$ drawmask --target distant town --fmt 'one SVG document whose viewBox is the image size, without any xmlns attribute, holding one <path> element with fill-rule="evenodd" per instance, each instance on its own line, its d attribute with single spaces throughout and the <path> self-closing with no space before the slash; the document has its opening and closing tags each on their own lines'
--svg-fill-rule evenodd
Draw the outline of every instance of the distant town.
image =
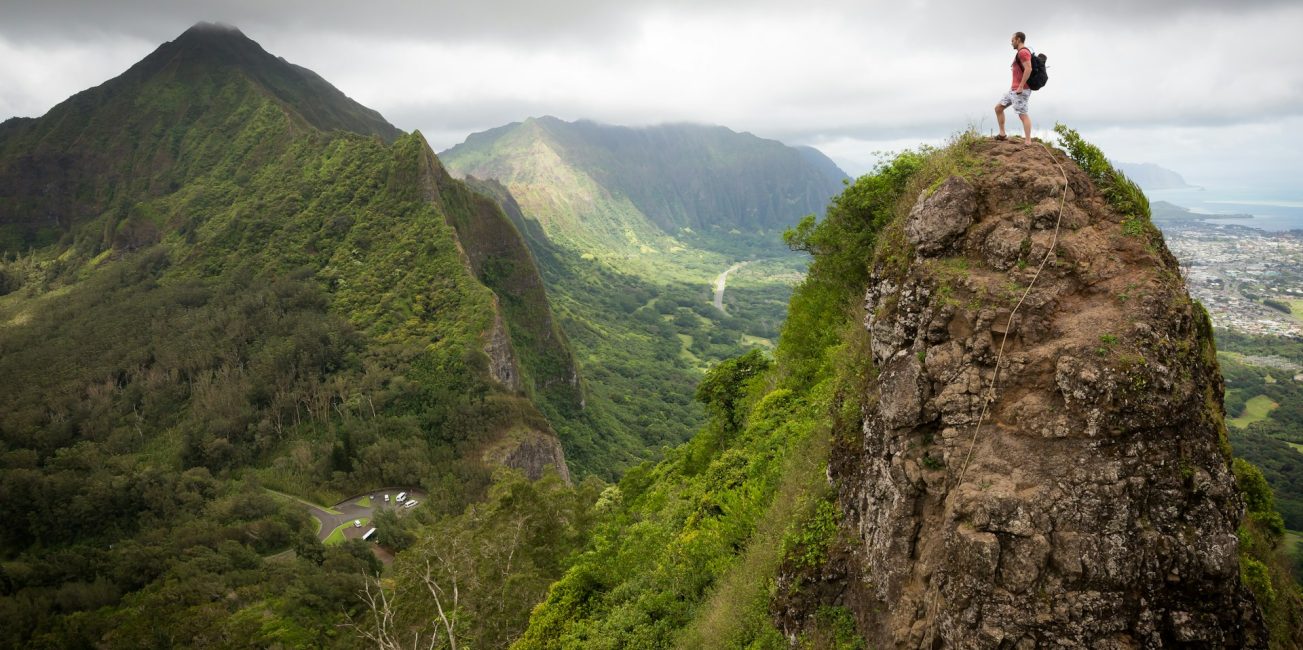
<svg viewBox="0 0 1303 650">
<path fill-rule="evenodd" d="M 1251 334 L 1303 337 L 1303 231 L 1270 232 L 1238 225 L 1216 224 L 1194 219 L 1157 219 L 1153 221 L 1162 230 L 1168 246 L 1180 262 L 1191 295 L 1207 308 L 1215 326 Z"/>
</svg>

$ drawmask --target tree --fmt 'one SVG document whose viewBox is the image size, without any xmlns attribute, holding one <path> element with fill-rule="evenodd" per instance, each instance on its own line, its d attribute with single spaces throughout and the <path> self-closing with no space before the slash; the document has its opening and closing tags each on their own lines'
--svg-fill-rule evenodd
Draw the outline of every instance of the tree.
<svg viewBox="0 0 1303 650">
<path fill-rule="evenodd" d="M 760 349 L 754 349 L 736 358 L 723 361 L 709 369 L 696 390 L 695 398 L 707 406 L 722 422 L 729 431 L 740 430 L 742 417 L 738 410 L 748 382 L 768 369 L 771 364 L 770 360 Z"/>
<path fill-rule="evenodd" d="M 316 535 L 306 534 L 299 537 L 294 547 L 294 550 L 297 556 L 319 566 L 324 562 L 325 556 L 325 548 Z"/>
<path fill-rule="evenodd" d="M 387 590 L 378 578 L 368 578 L 360 595 L 366 609 L 365 620 L 357 621 L 350 618 L 348 625 L 383 650 L 447 647 L 451 650 L 457 650 L 459 643 L 458 623 L 460 618 L 463 575 L 469 565 L 469 555 L 456 535 L 446 543 L 429 545 L 423 566 L 399 580 L 399 586 L 393 591 Z M 428 599 L 433 601 L 433 612 L 437 618 L 431 620 L 422 606 Z"/>
</svg>

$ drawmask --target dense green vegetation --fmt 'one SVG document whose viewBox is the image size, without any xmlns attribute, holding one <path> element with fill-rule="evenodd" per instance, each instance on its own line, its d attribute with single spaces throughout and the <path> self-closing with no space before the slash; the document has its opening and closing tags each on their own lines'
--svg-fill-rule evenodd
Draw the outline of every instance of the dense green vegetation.
<svg viewBox="0 0 1303 650">
<path fill-rule="evenodd" d="M 644 259 L 610 259 L 551 240 L 537 218 L 527 214 L 502 183 L 471 178 L 470 185 L 496 200 L 524 236 L 542 272 L 557 320 L 575 350 L 587 403 L 580 411 L 542 405 L 564 441 L 572 470 L 615 479 L 625 468 L 658 455 L 663 448 L 681 443 L 704 422 L 700 406 L 692 401 L 692 389 L 707 366 L 753 347 L 772 348 L 785 313 L 791 285 L 798 281 L 806 260 L 770 239 L 729 235 L 695 237 L 695 245 L 712 247 L 649 255 Z M 738 258 L 758 259 L 730 278 L 723 313 L 713 307 L 710 281 Z"/>
<path fill-rule="evenodd" d="M 1296 363 L 1303 364 L 1303 340 L 1282 337 L 1254 335 L 1230 330 L 1218 329 L 1215 332 L 1220 351 L 1246 355 L 1263 356 L 1277 356 Z"/>
<path fill-rule="evenodd" d="M 1296 647 L 1303 639 L 1303 591 L 1292 574 L 1295 566 L 1283 548 L 1285 529 L 1281 514 L 1277 511 L 1272 489 L 1259 469 L 1243 458 L 1234 458 L 1232 469 L 1246 505 L 1246 515 L 1237 532 L 1240 543 L 1240 578 L 1254 594 L 1268 627 L 1272 647 Z"/>
<path fill-rule="evenodd" d="M 774 313 L 774 303 L 785 296 L 785 289 L 771 285 L 729 292 L 732 313 L 721 313 L 711 305 L 707 288 L 676 283 L 658 284 L 595 262 L 568 257 L 542 263 L 555 310 L 576 351 L 586 389 L 587 409 L 576 417 L 552 418 L 566 445 L 568 458 L 575 469 L 614 479 L 624 469 L 681 442 L 704 421 L 700 407 L 692 402 L 692 391 L 706 366 L 777 337 L 774 331 L 783 312 Z"/>
<path fill-rule="evenodd" d="M 841 184 L 842 173 L 823 156 L 725 129 L 682 125 L 637 130 L 539 118 L 477 134 L 442 155 L 450 169 L 473 176 L 468 180 L 478 190 L 495 198 L 525 237 L 542 270 L 557 318 L 575 349 L 587 403 L 582 411 L 543 406 L 564 440 L 571 465 L 578 472 L 614 478 L 626 467 L 659 455 L 662 448 L 682 443 L 704 421 L 700 407 L 691 400 L 692 388 L 707 366 L 755 347 L 772 349 L 784 317 L 791 288 L 799 280 L 807 258 L 780 245 L 778 233 L 805 212 L 818 211 Z M 729 279 L 724 314 L 712 306 L 712 282 L 720 272 L 743 259 L 750 263 Z"/>
<path fill-rule="evenodd" d="M 878 232 L 897 210 L 897 201 L 923 157 L 909 152 L 859 180 L 836 199 L 822 222 L 808 222 L 787 238 L 793 245 L 815 253 L 809 274 L 795 292 L 773 363 L 757 350 L 711 367 L 695 394 L 711 414 L 708 423 L 689 443 L 670 452 L 662 462 L 632 468 L 608 494 L 615 507 L 598 524 L 591 547 L 551 590 L 546 601 L 536 609 L 519 648 L 586 647 L 786 647 L 787 642 L 771 624 L 769 611 L 773 579 L 784 560 L 820 552 L 810 544 L 826 530 L 825 472 L 830 436 L 855 428 L 859 410 L 843 398 L 868 377 L 856 309 Z M 830 629 L 810 632 L 835 638 L 846 619 L 831 610 L 826 618 Z"/>
<path fill-rule="evenodd" d="M 419 133 L 393 140 L 327 129 L 349 126 L 339 113 L 361 108 L 326 93 L 301 112 L 288 101 L 320 79 L 267 54 L 240 34 L 191 31 L 111 82 L 71 98 L 41 119 L 8 123 L 0 133 L 0 196 L 15 199 L 0 225 L 23 250 L 0 255 L 0 502 L 0 610 L 4 646 L 223 647 L 355 645 L 360 640 L 337 625 L 364 610 L 364 577 L 381 569 L 367 544 L 350 542 L 323 548 L 300 504 L 271 495 L 264 486 L 326 504 L 382 484 L 420 485 L 431 493 L 422 509 L 430 518 L 457 515 L 488 493 L 493 477 L 480 456 L 507 433 L 550 436 L 550 426 L 527 395 L 545 395 L 551 404 L 566 404 L 573 364 L 547 313 L 540 281 L 514 228 L 494 205 L 445 174 Z M 493 380 L 485 347 L 497 304 L 513 336 L 526 382 L 518 392 Z M 32 231 L 25 220 L 32 214 L 58 214 L 55 231 Z M 403 527 L 395 526 L 386 539 L 404 543 Z"/>
<path fill-rule="evenodd" d="M 161 196 L 210 171 L 215 163 L 239 161 L 239 153 L 249 154 L 248 165 L 229 165 L 236 174 L 221 180 L 245 179 L 262 167 L 262 154 L 281 143 L 231 138 L 243 123 L 277 118 L 276 106 L 290 107 L 297 127 L 374 135 L 391 141 L 401 133 L 374 111 L 356 103 L 314 73 L 273 56 L 235 29 L 201 23 L 158 49 L 118 77 L 72 96 L 39 119 L 15 118 L 0 125 L 0 194 L 6 209 L 0 223 L 0 252 L 39 248 L 72 235 L 71 227 L 116 208 L 104 232 L 118 234 L 120 243 L 135 249 L 158 234 L 158 215 L 131 212 L 132 202 L 143 196 Z"/>
<path fill-rule="evenodd" d="M 637 250 L 643 246 L 658 248 L 670 238 L 720 234 L 755 235 L 770 241 L 798 215 L 822 210 L 829 198 L 840 190 L 845 174 L 822 154 L 718 127 L 682 124 L 637 128 L 604 125 L 586 121 L 570 122 L 543 116 L 471 135 L 466 142 L 440 154 L 451 168 L 476 177 L 497 179 L 510 187 L 522 205 L 553 208 L 531 212 L 553 240 L 584 250 Z M 534 197 L 530 192 L 548 192 L 550 197 Z M 579 209 L 580 201 L 592 202 Z"/>
<path fill-rule="evenodd" d="M 1303 382 L 1293 381 L 1294 372 L 1250 363 L 1244 356 L 1272 356 L 1297 363 L 1303 361 L 1303 343 L 1279 337 L 1253 336 L 1218 329 L 1219 361 L 1226 384 L 1225 406 L 1228 417 L 1245 418 L 1227 423 L 1242 422 L 1244 426 L 1230 429 L 1230 439 L 1236 454 L 1258 467 L 1275 492 L 1275 504 L 1284 517 L 1287 527 L 1293 530 L 1303 529 L 1303 453 L 1290 445 L 1303 443 Z M 1278 405 L 1264 412 L 1260 407 L 1265 403 Z"/>
<path fill-rule="evenodd" d="M 455 638 L 457 647 L 505 648 L 522 630 L 534 605 L 543 599 L 550 584 L 558 578 L 587 539 L 596 515 L 608 507 L 599 482 L 591 478 L 572 489 L 551 472 L 533 483 L 514 471 L 501 470 L 486 498 L 456 514 L 429 519 L 415 527 L 421 533 L 407 540 L 387 580 L 368 583 L 368 610 L 349 620 L 360 637 L 372 640 L 381 636 L 400 641 L 404 647 L 430 647 L 429 639 L 436 639 L 435 647 L 448 647 Z M 413 528 L 410 524 L 389 531 Z"/>
<path fill-rule="evenodd" d="M 1284 442 L 1263 432 L 1259 427 L 1255 426 L 1242 431 L 1233 431 L 1230 437 L 1232 446 L 1236 455 L 1254 464 L 1265 477 L 1275 494 L 1274 505 L 1284 518 L 1285 524 L 1290 530 L 1297 530 L 1303 527 L 1303 470 L 1299 469 L 1303 461 L 1303 453 Z"/>
<path fill-rule="evenodd" d="M 144 496 L 154 505 L 137 517 L 148 526 L 140 535 L 111 544 L 53 547 L 38 558 L 28 555 L 3 563 L 6 594 L 0 601 L 0 612 L 7 624 L 0 630 L 0 643 L 8 647 L 62 648 L 107 646 L 128 648 L 185 646 L 264 647 L 277 643 L 288 646 L 325 645 L 352 641 L 328 623 L 341 611 L 355 608 L 364 574 L 378 570 L 380 565 L 365 545 L 352 542 L 327 548 L 301 531 L 307 525 L 305 512 L 250 485 L 216 479 L 203 469 L 193 469 L 171 479 L 165 471 L 154 471 Z M 295 553 L 267 556 L 290 547 Z M 84 456 L 79 462 L 103 460 Z"/>
</svg>

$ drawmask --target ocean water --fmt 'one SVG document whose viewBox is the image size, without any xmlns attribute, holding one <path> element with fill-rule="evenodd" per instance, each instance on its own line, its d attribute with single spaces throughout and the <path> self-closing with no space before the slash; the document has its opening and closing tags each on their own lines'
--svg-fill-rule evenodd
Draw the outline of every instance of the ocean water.
<svg viewBox="0 0 1303 650">
<path fill-rule="evenodd" d="M 1303 230 L 1303 189 L 1295 191 L 1279 190 L 1270 191 L 1245 189 L 1184 188 L 1168 190 L 1147 190 L 1146 195 L 1153 201 L 1163 200 L 1188 209 L 1196 213 L 1212 215 L 1223 214 L 1252 214 L 1252 219 L 1226 219 L 1208 218 L 1206 222 L 1240 225 L 1271 231 Z"/>
</svg>

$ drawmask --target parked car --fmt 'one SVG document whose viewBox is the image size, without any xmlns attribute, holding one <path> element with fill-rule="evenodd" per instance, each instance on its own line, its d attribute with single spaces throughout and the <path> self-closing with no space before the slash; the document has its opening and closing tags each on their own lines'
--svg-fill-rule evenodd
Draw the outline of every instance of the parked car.
<svg viewBox="0 0 1303 650">
<path fill-rule="evenodd" d="M 401 492 L 397 495 L 396 499 L 398 502 L 402 502 L 406 499 L 407 493 L 405 492 Z"/>
<path fill-rule="evenodd" d="M 408 500 L 404 505 L 405 508 L 411 508 L 417 505 L 418 505 L 419 502 L 415 500 Z"/>
<path fill-rule="evenodd" d="M 355 519 L 352 525 L 356 528 L 360 528 L 362 524 L 360 520 L 361 519 Z"/>
<path fill-rule="evenodd" d="M 385 494 L 384 496 L 384 500 L 386 503 L 390 502 L 390 496 L 389 494 Z"/>
</svg>

